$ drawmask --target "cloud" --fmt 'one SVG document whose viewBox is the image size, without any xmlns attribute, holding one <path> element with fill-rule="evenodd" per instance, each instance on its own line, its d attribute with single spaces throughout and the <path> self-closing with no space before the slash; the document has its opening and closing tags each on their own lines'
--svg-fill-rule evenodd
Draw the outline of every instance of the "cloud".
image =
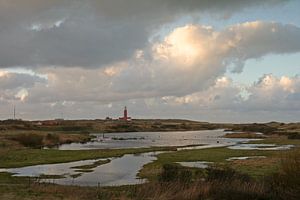
<svg viewBox="0 0 300 200">
<path fill-rule="evenodd" d="M 182 116 L 189 117 L 193 119 L 197 119 L 222 122 L 240 122 L 277 121 L 298 121 L 300 113 L 300 103 L 299 99 L 300 95 L 300 80 L 299 76 L 289 77 L 285 76 L 277 77 L 271 74 L 267 74 L 258 79 L 259 80 L 248 86 L 242 87 L 232 82 L 232 80 L 226 77 L 222 77 L 216 80 L 214 85 L 205 90 L 184 96 L 180 97 L 168 96 L 154 99 L 149 107 L 155 111 L 164 110 L 164 116 L 174 116 L 178 117 Z M 242 95 L 245 91 L 250 94 L 246 99 Z"/>
<path fill-rule="evenodd" d="M 290 77 L 285 76 L 277 77 L 271 74 L 268 74 L 263 76 L 256 82 L 246 87 L 242 87 L 233 83 L 232 80 L 226 77 L 222 77 L 216 80 L 214 85 L 205 90 L 184 96 L 180 97 L 163 97 L 162 99 L 168 103 L 166 104 L 177 105 L 186 105 L 193 106 L 204 109 L 204 108 L 239 111 L 239 112 L 246 111 L 252 111 L 265 110 L 269 111 L 280 110 L 296 110 L 300 111 L 300 102 L 294 97 L 298 97 L 300 93 L 300 76 Z M 245 99 L 242 94 L 242 93 L 246 91 L 250 95 Z"/>
<path fill-rule="evenodd" d="M 37 82 L 44 82 L 46 81 L 42 78 L 38 76 L 34 75 L 25 74 L 9 72 L 4 70 L 0 70 L 0 89 L 3 90 L 9 90 L 19 88 L 30 88 L 34 86 Z"/>
<path fill-rule="evenodd" d="M 192 24 L 176 28 L 161 41 L 155 43 L 148 49 L 143 50 L 137 57 L 134 57 L 128 61 L 128 67 L 124 67 L 117 75 L 113 77 L 111 89 L 120 93 L 133 94 L 139 93 L 141 97 L 174 96 L 182 96 L 206 89 L 212 85 L 217 78 L 223 76 L 226 71 L 232 69 L 232 65 L 240 71 L 243 69 L 243 63 L 250 59 L 257 59 L 270 54 L 282 54 L 296 52 L 300 52 L 300 28 L 292 25 L 284 25 L 279 23 L 269 22 L 256 21 L 233 25 L 222 30 L 218 31 L 210 27 Z"/>
<path fill-rule="evenodd" d="M 118 1 L 104 0 L 99 1 L 93 0 L 82 1 L 64 0 L 55 0 L 51 1 L 43 0 L 0 0 L 0 67 L 22 66 L 26 67 L 47 66 L 69 66 L 94 67 L 94 68 L 127 59 L 132 56 L 137 49 L 142 49 L 149 45 L 148 41 L 150 36 L 158 31 L 162 25 L 175 21 L 182 16 L 195 15 L 208 12 L 212 14 L 219 15 L 234 13 L 241 10 L 257 6 L 272 6 L 287 1 L 281 0 L 254 0 L 250 1 L 228 0 L 224 0 L 213 2 L 202 0 L 197 1 L 189 0 L 185 2 L 169 0 L 160 1 L 156 0 L 136 0 Z"/>
<path fill-rule="evenodd" d="M 228 122 L 232 121 L 239 122 L 259 121 L 272 120 L 297 121 L 300 111 L 299 97 L 300 91 L 300 79 L 298 76 L 290 77 L 285 76 L 277 77 L 271 74 L 263 76 L 251 85 L 242 87 L 233 82 L 230 78 L 224 76 L 216 79 L 212 85 L 206 89 L 194 93 L 179 97 L 173 96 L 151 97 L 137 98 L 125 96 L 105 90 L 99 91 L 100 86 L 91 90 L 84 91 L 79 89 L 74 82 L 69 82 L 75 86 L 73 90 L 71 86 L 59 93 L 52 89 L 53 93 L 42 93 L 31 90 L 31 92 L 42 95 L 38 98 L 45 97 L 57 97 L 48 101 L 42 99 L 38 102 L 33 101 L 34 96 L 30 95 L 26 105 L 28 112 L 35 107 L 43 107 L 43 112 L 46 110 L 48 116 L 58 117 L 62 111 L 67 117 L 74 118 L 90 117 L 93 118 L 103 118 L 107 116 L 117 117 L 121 112 L 122 106 L 127 105 L 130 109 L 130 114 L 137 118 L 141 117 L 186 118 L 203 120 Z M 242 94 L 244 92 L 250 93 L 248 97 L 244 98 Z M 35 113 L 35 116 L 45 117 L 43 113 Z M 92 69 L 89 73 L 96 74 Z M 104 73 L 99 70 L 98 73 Z M 81 74 L 81 71 L 76 72 Z M 94 99 L 97 97 L 98 101 Z"/>
<path fill-rule="evenodd" d="M 300 31 L 298 27 L 271 22 L 262 22 L 257 21 L 234 25 L 218 31 L 210 27 L 191 24 L 174 29 L 160 41 L 155 42 L 145 49 L 137 50 L 133 56 L 127 60 L 98 68 L 67 67 L 44 67 L 35 70 L 48 78 L 43 81 L 37 80 L 29 86 L 24 83 L 23 87 L 28 87 L 28 101 L 34 103 L 79 102 L 95 102 L 102 104 L 133 99 L 171 97 L 178 98 L 177 101 L 188 102 L 192 101 L 194 94 L 198 92 L 207 91 L 206 98 L 200 100 L 207 103 L 214 102 L 224 102 L 224 95 L 216 94 L 207 89 L 218 83 L 219 89 L 226 90 L 222 85 L 229 84 L 230 80 L 222 78 L 225 73 L 236 60 L 242 63 L 252 58 L 259 58 L 271 53 L 287 53 L 300 51 L 299 37 Z M 283 77 L 281 83 L 287 92 L 294 90 L 292 80 Z M 227 104 L 232 105 L 231 101 L 240 101 L 241 96 L 231 95 L 231 98 L 227 98 Z M 26 77 L 33 81 L 31 76 L 26 75 L 23 79 L 19 79 L 19 86 Z M 216 103 L 213 105 L 221 107 L 226 105 Z M 18 80 L 7 79 L 17 84 Z M 226 91 L 229 95 L 237 89 L 230 91 Z M 7 83 L 2 82 L 3 89 Z"/>
<path fill-rule="evenodd" d="M 70 0 L 55 0 L 51 1 L 41 0 L 0 0 L 0 68 L 22 67 L 29 68 L 41 75 L 0 71 L 0 117 L 5 117 L 10 112 L 9 103 L 15 102 L 22 111 L 21 118 L 59 118 L 62 111 L 69 117 L 77 118 L 116 115 L 125 103 L 136 116 L 147 117 L 186 117 L 199 119 L 206 114 L 210 120 L 222 112 L 232 117 L 243 112 L 264 111 L 266 116 L 278 109 L 282 112 L 296 112 L 299 105 L 299 77 L 277 77 L 266 75 L 249 87 L 235 86 L 229 78 L 223 75 L 229 70 L 241 73 L 244 63 L 249 59 L 257 59 L 269 54 L 286 54 L 300 51 L 300 27 L 272 22 L 257 21 L 231 25 L 221 30 L 193 23 L 178 27 L 167 33 L 163 26 L 173 23 L 173 28 L 182 17 L 210 14 L 219 17 L 226 17 L 246 9 L 260 6 L 271 7 L 288 1 L 282 0 L 255 0 L 251 1 L 229 0 L 212 1 L 200 0 L 175 1 L 171 0 L 131 0 L 123 1 L 99 0 L 76 1 Z"/>
<path fill-rule="evenodd" d="M 251 94 L 247 102 L 250 108 L 254 109 L 271 110 L 299 110 L 300 106 L 300 102 L 297 98 L 300 93 L 300 76 L 290 77 L 284 76 L 280 77 L 276 77 L 271 74 L 267 74 L 260 78 L 254 85 L 248 89 Z"/>
<path fill-rule="evenodd" d="M 36 84 L 45 84 L 46 80 L 36 75 L 24 74 L 20 73 L 16 73 L 3 70 L 0 70 L 0 104 L 3 103 L 5 104 L 14 102 L 15 101 L 25 101 L 29 95 L 28 91 L 30 88 L 34 88 Z"/>
</svg>

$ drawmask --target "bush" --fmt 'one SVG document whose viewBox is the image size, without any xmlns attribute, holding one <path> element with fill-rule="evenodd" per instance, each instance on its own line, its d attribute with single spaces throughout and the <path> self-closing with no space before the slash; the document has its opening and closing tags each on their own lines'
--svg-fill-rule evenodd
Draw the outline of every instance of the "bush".
<svg viewBox="0 0 300 200">
<path fill-rule="evenodd" d="M 168 182 L 177 180 L 178 178 L 179 171 L 179 167 L 177 165 L 171 164 L 165 164 L 164 163 L 162 172 L 160 176 L 160 181 L 164 182 Z"/>
<path fill-rule="evenodd" d="M 221 181 L 228 181 L 236 179 L 238 180 L 245 181 L 250 181 L 250 179 L 251 179 L 249 175 L 240 173 L 231 168 L 219 168 L 209 167 L 211 168 L 207 168 L 207 180 L 212 181 L 216 180 Z"/>
<path fill-rule="evenodd" d="M 193 174 L 192 171 L 189 170 L 184 168 L 180 168 L 178 165 L 172 164 L 167 164 L 163 165 L 163 170 L 159 178 L 160 181 L 163 182 L 174 182 L 178 181 L 182 183 L 187 183 L 191 182 Z"/>
<path fill-rule="evenodd" d="M 12 138 L 13 140 L 17 141 L 23 145 L 27 147 L 37 148 L 41 148 L 43 145 L 43 137 L 42 135 L 34 134 L 21 134 L 19 135 L 18 135 Z"/>
<path fill-rule="evenodd" d="M 191 182 L 193 173 L 189 170 L 181 170 L 179 174 L 179 181 L 183 183 L 189 183 Z"/>
<path fill-rule="evenodd" d="M 59 136 L 57 134 L 53 134 L 49 133 L 46 135 L 46 140 L 48 140 L 52 143 L 57 144 L 59 144 Z"/>
<path fill-rule="evenodd" d="M 291 133 L 288 135 L 288 139 L 300 139 L 300 133 Z"/>
</svg>

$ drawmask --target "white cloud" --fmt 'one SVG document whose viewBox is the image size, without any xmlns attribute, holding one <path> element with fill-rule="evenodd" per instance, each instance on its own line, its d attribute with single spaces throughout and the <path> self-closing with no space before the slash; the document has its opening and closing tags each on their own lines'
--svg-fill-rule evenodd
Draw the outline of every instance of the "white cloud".
<svg viewBox="0 0 300 200">
<path fill-rule="evenodd" d="M 225 89 L 230 82 L 227 78 L 221 78 L 228 69 L 232 62 L 244 62 L 248 59 L 253 58 L 259 58 L 271 53 L 286 53 L 300 51 L 300 44 L 296 47 L 299 42 L 300 32 L 300 28 L 294 26 L 281 24 L 270 22 L 260 22 L 256 21 L 231 26 L 220 31 L 216 31 L 211 27 L 190 24 L 185 26 L 176 28 L 161 41 L 153 43 L 149 49 L 137 50 L 131 59 L 97 69 L 85 69 L 81 67 L 66 68 L 64 67 L 48 67 L 40 68 L 37 72 L 47 77 L 47 82 L 38 83 L 33 87 L 28 90 L 30 101 L 35 102 L 78 101 L 100 102 L 104 103 L 108 102 L 142 98 L 153 98 L 167 96 L 181 97 L 198 92 L 205 91 L 217 82 L 215 86 L 221 89 Z M 280 82 L 284 90 L 293 91 L 293 84 L 287 77 L 283 77 Z M 221 96 L 209 97 L 218 100 Z M 186 99 L 182 102 L 191 102 L 191 99 Z M 276 28 L 276 33 L 271 32 L 273 28 Z"/>
<path fill-rule="evenodd" d="M 277 110 L 284 112 L 291 110 L 299 112 L 299 77 L 288 77 L 284 76 L 279 78 L 269 75 L 262 77 L 257 83 L 247 88 L 234 85 L 231 80 L 223 75 L 234 63 L 242 70 L 244 62 L 249 59 L 262 57 L 269 54 L 278 54 L 300 52 L 300 28 L 290 25 L 283 25 L 278 23 L 256 21 L 233 25 L 222 30 L 216 30 L 211 27 L 192 24 L 177 28 L 172 31 L 162 40 L 154 43 L 143 49 L 137 49 L 131 58 L 99 68 L 88 69 L 81 66 L 75 67 L 43 67 L 35 70 L 39 75 L 19 74 L 0 71 L 0 80 L 2 92 L 0 99 L 15 100 L 23 100 L 23 106 L 28 108 L 28 112 L 23 113 L 30 113 L 29 108 L 35 105 L 45 109 L 38 109 L 43 111 L 47 108 L 52 109 L 54 113 L 63 108 L 68 109 L 69 112 L 77 112 L 76 116 L 87 114 L 95 107 L 99 107 L 106 112 L 116 112 L 114 105 L 127 103 L 131 105 L 140 106 L 139 112 L 144 109 L 155 117 L 160 109 L 166 109 L 165 116 L 172 116 L 176 110 L 180 113 L 189 112 L 191 116 L 196 116 L 200 113 L 209 110 L 213 113 L 219 113 L 222 109 L 231 114 L 254 111 L 266 111 L 265 116 Z M 247 99 L 243 96 L 247 93 Z M 88 104 L 92 105 L 88 109 Z"/>
<path fill-rule="evenodd" d="M 15 73 L 3 70 L 0 70 L 0 101 L 5 102 L 10 102 L 16 100 L 24 101 L 28 96 L 29 95 L 28 90 L 29 88 L 33 88 L 36 84 L 41 83 L 45 83 L 45 79 L 42 78 L 36 75 L 32 75 L 19 73 Z"/>
<path fill-rule="evenodd" d="M 278 78 L 270 74 L 264 76 L 251 87 L 248 89 L 251 94 L 247 102 L 250 108 L 256 109 L 258 108 L 264 110 L 300 110 L 300 101 L 296 98 L 300 93 L 300 80 L 299 76 L 292 77 L 288 77 L 284 76 Z"/>
<path fill-rule="evenodd" d="M 215 30 L 211 27 L 190 24 L 185 26 L 176 28 L 160 42 L 154 43 L 149 50 L 145 49 L 142 55 L 146 56 L 134 57 L 128 61 L 129 65 L 125 67 L 114 77 L 112 87 L 116 91 L 136 94 L 138 91 L 142 97 L 171 96 L 181 96 L 199 91 L 208 88 L 217 78 L 221 76 L 234 65 L 237 69 L 234 71 L 242 71 L 243 67 L 243 63 L 250 59 L 257 59 L 269 54 L 280 54 L 296 52 L 300 52 L 300 28 L 292 25 L 284 25 L 279 23 L 255 21 L 242 24 L 233 25 L 220 31 Z M 271 30 L 277 29 L 275 33 Z"/>
<path fill-rule="evenodd" d="M 16 99 L 18 99 L 23 102 L 24 100 L 25 102 L 25 100 L 28 96 L 29 95 L 27 90 L 26 89 L 22 89 L 20 90 L 19 90 L 15 96 Z"/>
</svg>

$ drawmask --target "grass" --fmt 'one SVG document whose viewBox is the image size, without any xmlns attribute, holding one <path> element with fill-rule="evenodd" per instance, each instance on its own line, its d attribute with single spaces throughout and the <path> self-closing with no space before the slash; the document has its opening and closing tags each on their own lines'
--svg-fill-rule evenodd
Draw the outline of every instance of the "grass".
<svg viewBox="0 0 300 200">
<path fill-rule="evenodd" d="M 151 182 L 143 185 L 115 187 L 91 187 L 65 186 L 30 182 L 28 177 L 14 177 L 7 173 L 0 173 L 0 199 L 43 199 L 47 200 L 56 199 L 154 199 L 257 199 L 267 199 L 269 193 L 273 194 L 275 199 L 281 195 L 283 198 L 298 199 L 295 195 L 299 195 L 296 191 L 300 191 L 299 184 L 299 152 L 296 157 L 283 159 L 285 152 L 281 151 L 235 150 L 224 148 L 219 148 L 187 150 L 159 154 L 156 161 L 148 164 L 140 171 L 139 176 L 150 178 Z M 166 147 L 131 149 L 60 151 L 52 149 L 47 150 L 27 148 L 16 140 L 10 140 L 12 136 L 16 137 L 23 133 L 43 135 L 43 146 L 47 145 L 51 146 L 58 143 L 81 142 L 90 139 L 85 131 L 98 130 L 105 132 L 142 131 L 193 130 L 221 128 L 231 128 L 241 131 L 259 131 L 268 133 L 268 138 L 260 141 L 253 141 L 249 143 L 274 144 L 280 145 L 291 144 L 300 146 L 300 139 L 290 140 L 284 135 L 273 137 L 272 132 L 287 132 L 292 126 L 294 132 L 299 130 L 299 124 L 284 124 L 272 123 L 264 125 L 218 125 L 184 121 L 155 120 L 149 121 L 135 120 L 127 124 L 120 122 L 94 121 L 66 121 L 59 127 L 42 127 L 34 129 L 25 123 L 20 125 L 21 130 L 6 129 L 7 125 L 3 126 L 5 131 L 0 132 L 0 168 L 19 167 L 41 164 L 68 162 L 81 160 L 117 157 L 126 154 L 142 153 L 153 151 L 167 151 L 175 149 Z M 163 165 L 182 161 L 207 161 L 214 162 L 216 167 L 232 169 L 238 173 L 245 173 L 255 178 L 250 181 L 235 179 L 231 181 L 225 180 L 200 180 L 195 178 L 199 169 L 179 167 L 180 169 L 193 171 L 193 182 L 186 184 L 179 181 L 172 181 L 168 183 L 161 183 L 156 181 L 161 173 Z M 80 172 L 92 171 L 93 168 L 104 163 L 97 161 L 89 165 L 77 166 L 76 169 Z M 227 158 L 242 156 L 266 156 L 266 158 L 260 158 L 245 160 L 226 161 Z M 200 176 L 209 174 L 206 170 L 201 170 Z M 244 134 L 243 137 L 252 137 L 252 134 Z M 73 176 L 78 177 L 82 173 L 78 173 Z M 187 172 L 184 177 L 190 177 Z M 236 135 L 231 137 L 242 137 Z"/>
<path fill-rule="evenodd" d="M 144 178 L 148 178 L 151 180 L 156 180 L 158 175 L 161 171 L 163 165 L 169 163 L 184 162 L 201 161 L 205 161 L 212 162 L 218 165 L 227 165 L 232 167 L 238 171 L 249 174 L 251 176 L 256 178 L 260 178 L 266 175 L 276 172 L 279 168 L 280 162 L 280 158 L 285 151 L 278 151 L 246 150 L 239 150 L 229 149 L 225 147 L 219 148 L 213 148 L 203 149 L 187 150 L 175 152 L 163 153 L 158 155 L 157 160 L 151 163 L 147 164 L 140 170 L 139 175 Z M 286 145 L 290 144 L 299 147 L 300 145 L 300 140 L 294 139 L 288 139 L 285 137 L 272 137 L 261 140 L 255 141 L 251 141 L 248 143 L 257 144 L 269 144 Z M 244 157 L 247 156 L 264 156 L 267 158 L 257 159 L 242 160 L 230 161 L 225 160 L 231 157 Z"/>
<path fill-rule="evenodd" d="M 279 170 L 280 164 L 280 156 L 271 156 L 266 158 L 261 158 L 242 160 L 237 160 L 231 161 L 227 164 L 232 168 L 238 171 L 243 173 L 248 174 L 255 178 L 260 178 L 271 174 Z"/>
<path fill-rule="evenodd" d="M 138 148 L 126 149 L 115 149 L 93 150 L 62 150 L 64 151 L 53 149 L 27 149 L 9 150 L 11 149 L 0 150 L 0 168 L 6 168 L 21 167 L 42 164 L 48 164 L 68 162 L 75 161 L 91 159 L 107 158 L 112 157 L 119 157 L 125 154 L 129 154 L 149 152 L 154 151 L 165 151 L 173 149 L 168 147 L 155 147 L 151 148 L 144 148 L 136 149 Z"/>
<path fill-rule="evenodd" d="M 205 161 L 217 163 L 221 163 L 225 165 L 230 165 L 235 162 L 225 160 L 231 157 L 258 156 L 266 156 L 265 160 L 268 160 L 268 158 L 277 158 L 281 155 L 279 151 L 271 151 L 249 150 L 239 150 L 229 149 L 225 147 L 220 148 L 199 149 L 191 150 L 186 150 L 175 152 L 164 153 L 157 155 L 157 160 L 151 163 L 145 165 L 141 171 L 139 172 L 139 176 L 153 180 L 155 180 L 157 176 L 161 171 L 163 165 L 169 163 L 183 162 L 198 161 Z M 250 165 L 244 165 L 242 169 L 237 167 L 235 168 L 242 172 L 246 172 L 255 177 L 261 175 L 268 173 L 272 173 L 276 169 L 275 165 L 271 167 L 267 166 L 263 168 L 260 166 L 265 166 L 263 162 L 261 165 L 252 165 L 248 163 Z M 255 162 L 251 163 L 255 164 Z"/>
<path fill-rule="evenodd" d="M 5 184 L 1 184 L 0 189 L 0 199 L 15 200 L 43 200 L 66 199 L 72 199 L 76 200 L 83 199 L 97 199 L 97 192 L 95 188 L 82 187 L 66 186 L 61 186 L 49 184 L 38 184 L 33 182 L 29 182 L 29 178 L 21 178 L 19 177 L 15 178 L 10 176 L 10 174 L 4 173 L 0 173 L 0 183 L 5 180 Z"/>
<path fill-rule="evenodd" d="M 179 161 L 187 161 L 206 160 L 219 163 L 223 163 L 226 170 L 226 164 L 230 164 L 232 168 L 241 172 L 253 173 L 255 171 L 261 171 L 265 170 L 269 172 L 260 174 L 266 179 L 254 179 L 246 180 L 240 179 L 238 175 L 229 180 L 212 178 L 204 180 L 194 178 L 192 182 L 186 183 L 174 181 L 163 183 L 155 181 L 142 185 L 115 187 L 88 187 L 66 186 L 38 183 L 28 183 L 28 179 L 20 177 L 12 177 L 7 173 L 0 173 L 0 199 L 46 199 L 44 200 L 58 199 L 117 199 L 192 199 L 277 199 L 278 193 L 282 193 L 282 196 L 291 199 L 297 199 L 299 184 L 299 151 L 297 155 L 290 156 L 286 156 L 286 153 L 295 151 L 294 150 L 285 152 L 273 151 L 243 150 L 233 150 L 225 148 L 213 148 L 209 149 L 187 150 L 176 152 L 164 153 L 158 155 L 158 160 L 154 162 L 158 166 L 162 166 L 166 163 L 171 163 Z M 226 161 L 226 159 L 233 156 L 267 156 L 267 159 L 259 159 L 236 161 Z M 272 160 L 273 158 L 278 167 L 274 172 Z M 160 175 L 161 171 L 156 172 L 156 176 Z M 265 166 L 265 168 L 260 170 L 261 166 Z M 276 173 L 273 175 L 269 174 Z"/>
<path fill-rule="evenodd" d="M 272 138 L 267 138 L 262 140 L 252 141 L 248 143 L 257 144 L 269 144 L 286 145 L 293 145 L 300 146 L 300 139 L 288 139 L 285 137 L 270 137 Z"/>
<path fill-rule="evenodd" d="M 12 183 L 16 184 L 26 180 L 26 178 L 24 177 L 17 177 L 11 176 L 14 174 L 5 172 L 0 172 L 0 185 L 5 184 L 3 183 L 8 184 Z"/>
</svg>

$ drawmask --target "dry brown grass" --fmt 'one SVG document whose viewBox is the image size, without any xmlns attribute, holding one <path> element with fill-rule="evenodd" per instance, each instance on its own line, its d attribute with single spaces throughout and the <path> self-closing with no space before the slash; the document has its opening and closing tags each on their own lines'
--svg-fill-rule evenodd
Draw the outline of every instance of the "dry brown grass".
<svg viewBox="0 0 300 200">
<path fill-rule="evenodd" d="M 170 200 L 187 200 L 210 199 L 265 199 L 265 190 L 262 184 L 250 182 L 246 182 L 238 180 L 232 181 L 198 181 L 191 184 L 184 184 L 180 182 L 162 183 L 158 183 L 158 182 L 146 184 L 136 189 L 135 193 L 131 196 L 123 197 L 125 199 L 132 199 L 141 200 L 145 199 Z"/>
<path fill-rule="evenodd" d="M 273 195 L 278 199 L 285 199 L 296 200 L 300 199 L 300 149 L 296 149 L 294 150 L 289 152 L 282 156 L 280 169 L 278 173 L 275 173 L 271 179 L 270 180 L 271 190 Z"/>
<path fill-rule="evenodd" d="M 29 187 L 23 187 L 18 189 L 18 192 L 14 191 L 9 192 L 2 194 L 0 194 L 0 199 L 12 199 L 16 200 L 20 199 L 41 200 L 54 200 L 58 199 L 71 200 L 82 200 L 97 199 L 97 191 L 93 188 L 82 187 L 62 186 L 46 184 L 33 184 Z"/>
</svg>

